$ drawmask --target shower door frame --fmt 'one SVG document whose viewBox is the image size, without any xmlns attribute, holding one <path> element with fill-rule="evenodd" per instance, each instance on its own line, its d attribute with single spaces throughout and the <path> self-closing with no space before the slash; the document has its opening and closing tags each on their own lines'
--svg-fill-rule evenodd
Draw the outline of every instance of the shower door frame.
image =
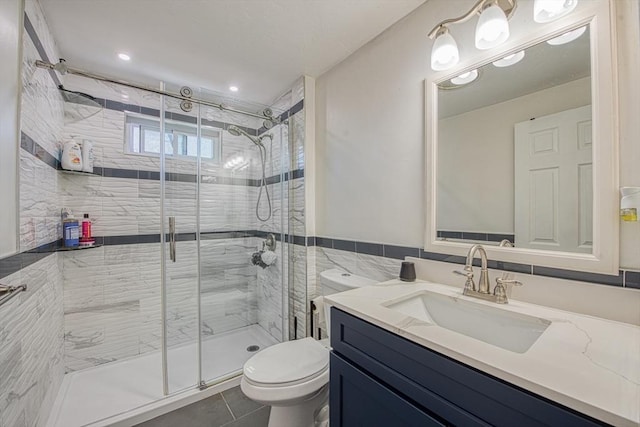
<svg viewBox="0 0 640 427">
<path fill-rule="evenodd" d="M 167 269 L 168 262 L 166 255 L 167 235 L 166 222 L 169 218 L 166 208 L 166 151 L 164 142 L 166 114 L 166 100 L 173 97 L 165 93 L 165 83 L 161 82 L 160 88 L 160 118 L 160 212 L 161 234 L 160 238 L 161 250 L 161 329 L 162 375 L 163 393 L 165 397 L 178 394 L 193 388 L 170 390 L 169 377 L 169 346 L 167 321 L 168 300 L 167 289 L 168 284 Z M 293 277 L 289 275 L 292 264 L 292 251 L 293 239 L 286 239 L 290 218 L 289 219 L 290 206 L 284 203 L 285 185 L 285 176 L 290 169 L 290 165 L 284 161 L 286 151 L 292 156 L 292 122 L 288 118 L 275 127 L 286 126 L 287 140 L 283 140 L 284 130 L 280 128 L 280 158 L 278 174 L 280 175 L 280 202 L 281 208 L 280 231 L 273 234 L 279 235 L 282 246 L 279 262 L 284 266 L 283 256 L 287 257 L 289 267 L 286 271 L 281 268 L 280 283 L 282 290 L 281 334 L 280 342 L 290 340 L 290 317 L 292 310 L 288 294 L 291 293 Z M 192 387 L 204 390 L 241 375 L 241 370 L 220 376 L 208 381 L 203 376 L 202 338 L 203 324 L 202 326 L 201 283 L 202 276 L 201 271 L 202 260 L 201 255 L 201 211 L 200 201 L 202 156 L 201 155 L 202 119 L 202 105 L 207 105 L 194 100 L 193 104 L 197 106 L 197 131 L 196 186 L 196 227 L 195 234 L 197 257 L 197 277 L 196 282 L 197 302 L 196 306 L 197 330 L 196 346 L 197 350 L 197 378 Z M 255 117 L 260 115 L 229 109 L 230 112 L 244 114 Z M 287 229 L 285 232 L 285 219 L 287 223 Z M 286 251 L 284 243 L 288 243 Z M 226 130 L 226 126 L 219 131 Z M 288 196 L 288 203 L 292 203 Z M 284 281 L 287 274 L 288 280 Z"/>
</svg>

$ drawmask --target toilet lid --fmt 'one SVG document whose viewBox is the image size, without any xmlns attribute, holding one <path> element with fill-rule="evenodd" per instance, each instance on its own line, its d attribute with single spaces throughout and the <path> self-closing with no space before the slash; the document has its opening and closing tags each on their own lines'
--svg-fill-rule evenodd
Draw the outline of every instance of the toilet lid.
<svg viewBox="0 0 640 427">
<path fill-rule="evenodd" d="M 295 382 L 314 375 L 325 370 L 329 363 L 329 350 L 314 339 L 309 337 L 303 339 L 277 344 L 258 353 L 244 364 L 244 374 L 251 382 L 267 384 L 279 384 Z"/>
</svg>

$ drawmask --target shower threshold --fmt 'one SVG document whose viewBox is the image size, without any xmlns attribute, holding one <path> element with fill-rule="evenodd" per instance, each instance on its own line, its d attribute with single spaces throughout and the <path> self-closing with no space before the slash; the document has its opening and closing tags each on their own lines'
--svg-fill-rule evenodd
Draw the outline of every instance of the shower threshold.
<svg viewBox="0 0 640 427">
<path fill-rule="evenodd" d="M 213 382 L 231 378 L 202 391 L 197 390 L 197 350 L 196 343 L 169 349 L 168 356 L 169 388 L 174 394 L 165 397 L 162 392 L 161 353 L 157 351 L 65 375 L 45 427 L 73 427 L 130 426 L 163 414 L 238 385 L 242 366 L 254 353 L 246 350 L 252 346 L 267 347 L 278 342 L 259 325 L 252 325 L 203 340 L 203 377 Z"/>
</svg>

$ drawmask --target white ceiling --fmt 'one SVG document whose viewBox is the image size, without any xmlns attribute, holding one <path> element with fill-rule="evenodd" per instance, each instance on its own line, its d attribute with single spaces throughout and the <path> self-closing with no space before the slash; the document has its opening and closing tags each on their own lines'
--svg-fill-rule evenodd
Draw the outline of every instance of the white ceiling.
<svg viewBox="0 0 640 427">
<path fill-rule="evenodd" d="M 228 87 L 233 84 L 240 88 L 235 97 L 267 104 L 286 91 L 297 78 L 304 74 L 317 77 L 338 63 L 420 5 L 426 0 L 41 0 L 48 23 L 62 55 L 72 67 L 156 86 L 160 80 L 182 86 L 201 87 L 230 95 Z M 118 52 L 126 52 L 133 58 L 126 63 L 117 58 Z"/>
</svg>

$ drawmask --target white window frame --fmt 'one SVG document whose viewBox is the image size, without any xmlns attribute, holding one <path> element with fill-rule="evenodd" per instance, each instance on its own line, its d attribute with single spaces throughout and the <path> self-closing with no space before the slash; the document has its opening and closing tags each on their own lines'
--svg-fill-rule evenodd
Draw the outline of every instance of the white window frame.
<svg viewBox="0 0 640 427">
<path fill-rule="evenodd" d="M 145 150 L 144 143 L 144 129 L 160 132 L 160 120 L 158 117 L 132 113 L 125 113 L 125 123 L 124 150 L 125 154 L 136 155 L 151 157 L 160 157 L 159 152 Z M 165 137 L 170 134 L 174 136 L 171 140 L 172 149 L 172 153 L 166 153 L 166 157 L 176 159 L 192 161 L 197 160 L 197 156 L 178 154 L 178 138 L 174 137 L 178 135 L 197 137 L 197 125 L 189 123 L 181 122 L 170 120 L 165 120 Z M 201 143 L 201 139 L 210 139 L 213 145 L 212 158 L 201 156 L 201 160 L 219 164 L 221 161 L 223 130 L 215 127 L 201 125 L 200 139 L 198 143 Z M 134 150 L 134 145 L 139 142 L 133 140 L 133 126 L 139 126 L 140 144 L 139 151 Z"/>
</svg>

